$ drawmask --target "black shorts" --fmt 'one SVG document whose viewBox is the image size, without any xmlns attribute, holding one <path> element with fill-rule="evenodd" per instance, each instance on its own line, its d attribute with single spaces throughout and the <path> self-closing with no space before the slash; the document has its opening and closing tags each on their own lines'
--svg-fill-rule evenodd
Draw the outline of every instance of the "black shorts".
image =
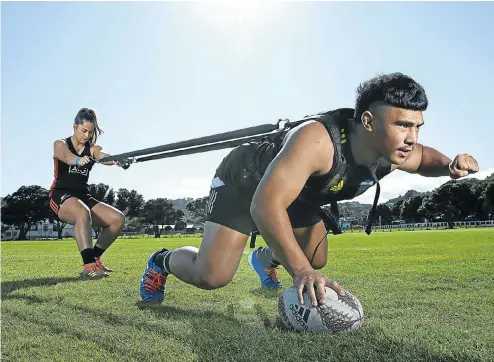
<svg viewBox="0 0 494 362">
<path fill-rule="evenodd" d="M 75 191 L 69 190 L 55 189 L 50 192 L 49 196 L 50 200 L 50 206 L 54 213 L 58 216 L 58 212 L 60 207 L 63 203 L 65 201 L 71 197 L 75 197 L 79 199 L 90 209 L 91 209 L 100 202 L 93 197 L 89 193 L 82 191 Z"/>
<path fill-rule="evenodd" d="M 225 185 L 217 176 L 213 180 L 208 201 L 206 205 L 206 221 L 211 221 L 235 230 L 248 236 L 253 231 L 255 224 L 250 213 L 250 208 L 255 188 L 246 188 L 233 185 Z M 287 209 L 292 228 L 297 228 L 313 226 L 322 220 L 316 209 L 303 201 L 296 199 Z"/>
</svg>

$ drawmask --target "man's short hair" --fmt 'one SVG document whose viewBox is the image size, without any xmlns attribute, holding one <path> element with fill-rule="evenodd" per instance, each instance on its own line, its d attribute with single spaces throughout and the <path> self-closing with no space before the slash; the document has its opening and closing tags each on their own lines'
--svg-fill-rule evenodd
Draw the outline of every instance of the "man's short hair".
<svg viewBox="0 0 494 362">
<path fill-rule="evenodd" d="M 411 110 L 426 111 L 428 104 L 427 96 L 423 87 L 410 77 L 398 72 L 395 73 L 385 74 L 377 76 L 360 84 L 356 91 L 357 95 L 355 109 L 355 121 L 360 122 L 362 114 L 369 109 L 370 105 L 375 102 L 384 102 L 392 106 Z"/>
</svg>

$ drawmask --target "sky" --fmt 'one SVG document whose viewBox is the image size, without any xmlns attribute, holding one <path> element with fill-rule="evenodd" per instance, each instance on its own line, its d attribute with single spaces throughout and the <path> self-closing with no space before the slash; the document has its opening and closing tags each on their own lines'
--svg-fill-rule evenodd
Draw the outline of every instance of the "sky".
<svg viewBox="0 0 494 362">
<path fill-rule="evenodd" d="M 308 114 L 344 107 L 354 107 L 355 90 L 360 83 L 380 73 L 401 72 L 411 76 L 425 88 L 429 101 L 419 142 L 437 149 L 451 158 L 462 152 L 477 158 L 481 170 L 475 177 L 482 179 L 494 172 L 492 145 L 494 130 L 492 111 L 494 79 L 494 3 L 490 2 L 282 2 L 214 2 L 1 2 L 1 197 L 13 192 L 23 185 L 40 185 L 48 189 L 53 181 L 53 142 L 72 135 L 73 119 L 80 108 L 89 107 L 97 112 L 104 134 L 97 140 L 107 153 L 116 154 L 267 123 L 275 123 L 280 117 L 295 120 Z M 220 150 L 201 154 L 137 163 L 125 171 L 117 167 L 96 165 L 90 175 L 90 183 L 106 183 L 116 190 L 122 188 L 135 189 L 147 199 L 161 197 L 174 198 L 207 196 L 216 167 L 230 150 Z M 382 181 L 380 203 L 410 190 L 429 191 L 445 182 L 448 178 L 426 178 L 397 171 Z M 355 200 L 372 203 L 373 188 Z"/>
</svg>

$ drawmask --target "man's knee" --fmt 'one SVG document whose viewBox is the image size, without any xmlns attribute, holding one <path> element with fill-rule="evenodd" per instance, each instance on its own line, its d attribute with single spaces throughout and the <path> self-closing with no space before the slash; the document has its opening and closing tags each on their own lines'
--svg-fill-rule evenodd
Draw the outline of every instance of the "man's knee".
<svg viewBox="0 0 494 362">
<path fill-rule="evenodd" d="M 233 276 L 225 273 L 218 272 L 212 271 L 205 272 L 199 273 L 199 283 L 201 288 L 207 290 L 219 289 L 227 285 L 231 280 Z"/>
<path fill-rule="evenodd" d="M 316 257 L 311 263 L 312 268 L 316 270 L 319 270 L 325 267 L 327 263 L 327 258 L 326 256 L 322 256 L 318 258 Z"/>
<path fill-rule="evenodd" d="M 120 228 L 124 226 L 125 222 L 125 215 L 123 214 L 124 213 L 118 212 L 115 217 L 115 221 L 114 224 Z"/>
</svg>

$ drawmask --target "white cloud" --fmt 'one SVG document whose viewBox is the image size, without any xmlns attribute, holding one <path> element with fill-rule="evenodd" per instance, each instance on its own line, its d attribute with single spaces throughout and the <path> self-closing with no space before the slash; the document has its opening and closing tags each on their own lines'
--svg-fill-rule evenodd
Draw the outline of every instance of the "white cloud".
<svg viewBox="0 0 494 362">
<path fill-rule="evenodd" d="M 381 187 L 381 192 L 379 200 L 380 203 L 404 194 L 411 189 L 421 192 L 431 191 L 437 187 L 447 182 L 451 178 L 447 177 L 440 177 L 436 178 L 432 177 L 425 177 L 415 174 L 410 174 L 400 171 L 396 171 L 391 174 L 380 181 Z M 375 190 L 377 188 L 373 187 L 367 191 L 367 192 L 351 201 L 356 201 L 369 204 L 373 203 Z M 494 173 L 494 167 L 485 171 L 481 171 L 476 174 L 465 177 L 467 178 L 474 178 L 482 180 Z"/>
<path fill-rule="evenodd" d="M 211 178 L 187 178 L 179 181 L 178 185 L 171 187 L 168 193 L 169 195 L 168 197 L 173 199 L 178 198 L 187 197 L 198 198 L 203 197 L 209 195 L 209 193 L 211 182 Z"/>
</svg>

